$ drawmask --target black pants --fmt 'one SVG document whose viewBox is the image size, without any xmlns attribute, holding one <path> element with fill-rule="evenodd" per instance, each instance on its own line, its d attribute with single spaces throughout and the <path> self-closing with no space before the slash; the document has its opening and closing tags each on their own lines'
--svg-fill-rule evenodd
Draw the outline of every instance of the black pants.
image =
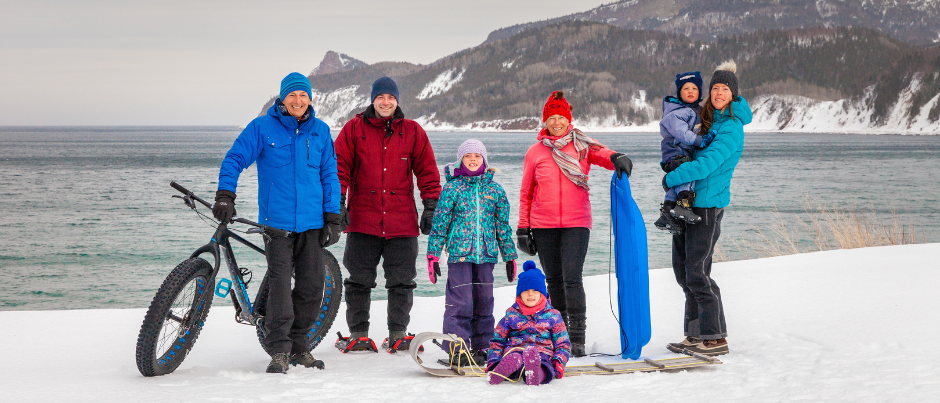
<svg viewBox="0 0 940 403">
<path fill-rule="evenodd" d="M 350 275 L 344 281 L 347 308 L 346 317 L 350 332 L 368 332 L 370 314 L 371 290 L 376 287 L 377 267 L 382 258 L 388 296 L 387 314 L 389 331 L 405 331 L 410 321 L 410 313 L 413 303 L 413 291 L 416 287 L 416 261 L 418 246 L 417 237 L 407 237 L 387 239 L 362 233 L 348 232 L 343 263 Z"/>
<path fill-rule="evenodd" d="M 583 266 L 587 252 L 590 230 L 583 227 L 552 229 L 533 228 L 532 232 L 538 249 L 538 256 L 546 277 L 547 288 L 552 306 L 559 310 L 566 322 L 572 342 L 584 342 L 586 311 L 586 301 L 582 278 Z"/>
<path fill-rule="evenodd" d="M 703 218 L 701 222 L 693 225 L 686 225 L 682 234 L 673 236 L 673 267 L 677 281 L 685 294 L 684 336 L 711 340 L 727 337 L 727 332 L 720 291 L 716 283 L 710 276 L 714 248 L 720 236 L 720 223 L 723 216 L 723 208 L 692 208 L 693 212 Z"/>
<path fill-rule="evenodd" d="M 273 236 L 265 238 L 265 252 L 268 265 L 267 284 L 269 293 L 264 324 L 266 334 L 265 339 L 265 348 L 269 354 L 281 352 L 294 354 L 309 350 L 306 335 L 312 328 L 323 298 L 325 269 L 322 259 L 323 253 L 319 241 L 320 229 L 313 229 L 297 234 L 290 238 Z M 292 291 L 291 284 L 292 276 L 295 284 Z"/>
</svg>

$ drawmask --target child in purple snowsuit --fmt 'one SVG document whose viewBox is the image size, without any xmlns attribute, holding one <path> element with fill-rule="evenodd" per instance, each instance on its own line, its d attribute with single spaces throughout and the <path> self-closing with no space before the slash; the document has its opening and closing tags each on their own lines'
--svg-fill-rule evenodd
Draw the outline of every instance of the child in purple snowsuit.
<svg viewBox="0 0 940 403">
<path fill-rule="evenodd" d="M 663 99 L 663 117 L 660 123 L 662 160 L 661 165 L 665 172 L 671 172 L 684 162 L 691 161 L 693 148 L 705 148 L 714 138 L 714 134 L 710 133 L 700 137 L 696 132 L 701 123 L 700 110 L 702 79 L 699 71 L 676 74 L 675 84 L 677 92 L 676 97 L 668 96 Z M 681 233 L 681 226 L 675 221 L 678 219 L 690 224 L 697 223 L 701 219 L 690 210 L 694 194 L 693 181 L 667 189 L 660 216 L 654 225 L 659 229 L 675 234 Z"/>
<path fill-rule="evenodd" d="M 532 261 L 526 261 L 517 283 L 516 300 L 496 326 L 494 337 L 491 341 L 487 362 L 488 379 L 490 384 L 496 385 L 507 379 L 512 380 L 523 378 L 528 385 L 538 385 L 548 383 L 553 379 L 563 377 L 565 366 L 571 354 L 571 346 L 566 327 L 560 312 L 552 307 L 548 301 L 544 275 Z"/>
<path fill-rule="evenodd" d="M 506 263 L 507 275 L 510 282 L 514 280 L 517 254 L 509 221 L 510 208 L 505 191 L 499 184 L 493 181 L 494 169 L 488 167 L 486 149 L 480 141 L 471 139 L 464 142 L 458 149 L 458 162 L 445 166 L 446 183 L 443 188 L 433 217 L 427 252 L 429 278 L 433 284 L 440 274 L 439 261 L 443 246 L 447 244 L 449 253 L 443 332 L 457 335 L 468 342 L 475 365 L 483 365 L 485 361 L 485 350 L 494 331 L 493 272 L 499 253 Z M 462 365 L 469 365 L 467 354 L 451 350 L 450 342 L 444 342 L 443 347 Z M 455 164 L 459 166 L 451 175 L 450 168 Z"/>
</svg>

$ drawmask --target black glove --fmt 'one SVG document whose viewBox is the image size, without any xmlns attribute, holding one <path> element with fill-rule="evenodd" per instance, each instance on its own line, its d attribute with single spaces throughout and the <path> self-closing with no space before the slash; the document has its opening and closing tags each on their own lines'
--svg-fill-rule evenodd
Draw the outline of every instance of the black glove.
<svg viewBox="0 0 940 403">
<path fill-rule="evenodd" d="M 513 282 L 515 280 L 516 276 L 516 263 L 515 259 L 510 261 L 506 262 L 506 268 L 507 278 L 509 282 Z"/>
<path fill-rule="evenodd" d="M 534 257 L 537 253 L 537 247 L 533 236 L 530 228 L 518 228 L 516 233 L 517 237 L 517 248 L 530 255 Z"/>
<path fill-rule="evenodd" d="M 340 225 L 340 231 L 344 231 L 349 227 L 350 221 L 348 210 L 346 206 L 346 196 L 344 193 L 341 197 L 341 202 Z"/>
<path fill-rule="evenodd" d="M 628 177 L 632 174 L 633 163 L 625 154 L 621 153 L 615 153 L 610 156 L 610 160 L 614 165 L 618 180 L 622 178 L 622 174 L 625 173 Z"/>
<path fill-rule="evenodd" d="M 438 201 L 437 199 L 423 199 L 422 202 L 424 209 L 421 216 L 420 223 L 420 228 L 421 232 L 425 235 L 429 235 L 431 231 L 432 227 L 432 222 L 434 214 Z"/>
<path fill-rule="evenodd" d="M 665 163 L 661 163 L 662 168 L 666 173 L 671 172 L 677 168 L 682 164 L 692 160 L 687 156 L 684 155 L 673 158 Z"/>
<path fill-rule="evenodd" d="M 322 247 L 328 247 L 338 242 L 342 233 L 341 227 L 341 215 L 333 213 L 324 213 L 324 225 L 320 233 L 319 242 Z"/>
<path fill-rule="evenodd" d="M 236 215 L 235 205 L 234 201 L 236 197 L 236 193 L 226 190 L 218 190 L 216 194 L 215 203 L 212 209 L 213 216 L 221 222 L 219 223 L 227 224 L 231 222 L 231 219 Z"/>
<path fill-rule="evenodd" d="M 664 175 L 662 180 L 662 184 L 664 191 L 668 191 L 669 190 L 669 186 L 667 186 L 666 181 L 666 176 L 669 174 L 665 174 L 667 175 Z"/>
</svg>

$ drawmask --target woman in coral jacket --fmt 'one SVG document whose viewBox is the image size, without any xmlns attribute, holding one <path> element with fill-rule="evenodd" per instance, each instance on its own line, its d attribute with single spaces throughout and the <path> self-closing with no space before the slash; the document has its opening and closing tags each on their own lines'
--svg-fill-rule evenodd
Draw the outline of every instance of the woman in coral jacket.
<svg viewBox="0 0 940 403">
<path fill-rule="evenodd" d="M 546 275 L 548 293 L 552 304 L 562 314 L 570 335 L 572 355 L 579 357 L 585 354 L 586 308 L 582 274 L 592 223 L 591 207 L 589 197 L 588 174 L 592 164 L 616 171 L 619 178 L 624 173 L 631 175 L 632 161 L 625 155 L 614 151 L 584 134 L 572 125 L 571 108 L 562 91 L 553 91 L 543 108 L 543 127 L 538 134 L 538 142 L 528 149 L 524 162 L 517 234 L 519 249 L 531 255 L 537 254 Z"/>
</svg>

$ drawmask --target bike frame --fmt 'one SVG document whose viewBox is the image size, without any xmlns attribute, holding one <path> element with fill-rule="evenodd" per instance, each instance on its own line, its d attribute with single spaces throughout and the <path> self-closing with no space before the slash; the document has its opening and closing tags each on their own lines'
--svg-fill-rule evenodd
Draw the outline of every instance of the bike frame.
<svg viewBox="0 0 940 403">
<path fill-rule="evenodd" d="M 208 244 L 201 247 L 194 251 L 190 258 L 194 258 L 207 253 L 213 256 L 214 264 L 213 270 L 209 281 L 214 287 L 223 259 L 235 286 L 233 303 L 238 311 L 236 318 L 237 322 L 260 327 L 263 316 L 258 315 L 250 301 L 245 283 L 231 247 L 229 240 L 233 239 L 259 253 L 265 254 L 265 250 L 246 240 L 227 228 L 227 223 L 220 223 Z M 231 221 L 247 224 L 256 227 L 249 230 L 248 233 L 261 233 L 265 236 L 279 236 L 290 237 L 292 232 L 270 227 L 241 218 L 235 217 Z M 180 196 L 189 207 L 196 211 L 195 201 L 211 209 L 212 205 L 175 182 L 171 182 L 171 186 L 186 196 Z M 194 301 L 194 308 L 200 307 L 211 297 L 211 293 L 205 293 Z"/>
<path fill-rule="evenodd" d="M 210 282 L 215 285 L 223 257 L 234 284 L 233 294 L 238 304 L 242 308 L 236 317 L 237 321 L 252 325 L 257 326 L 263 317 L 256 314 L 249 298 L 247 288 L 238 266 L 229 240 L 233 239 L 264 255 L 264 250 L 229 230 L 225 224 L 220 224 L 209 243 L 197 249 L 190 257 L 194 258 L 206 253 L 211 254 L 214 260 L 214 266 Z M 203 295 L 197 303 L 201 303 L 209 295 Z"/>
</svg>

